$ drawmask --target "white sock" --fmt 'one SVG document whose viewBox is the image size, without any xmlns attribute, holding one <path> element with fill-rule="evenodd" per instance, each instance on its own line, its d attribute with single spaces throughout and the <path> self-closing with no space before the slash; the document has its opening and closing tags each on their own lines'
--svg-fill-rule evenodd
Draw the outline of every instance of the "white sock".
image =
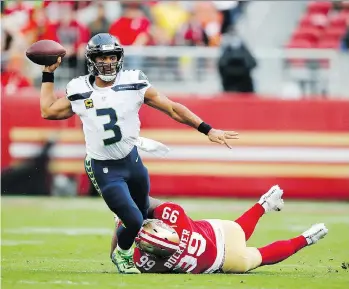
<svg viewBox="0 0 349 289">
<path fill-rule="evenodd" d="M 133 252 L 131 252 L 131 248 L 126 250 L 120 248 L 118 244 L 117 247 L 117 251 L 118 251 L 125 255 L 129 255 Z"/>
</svg>

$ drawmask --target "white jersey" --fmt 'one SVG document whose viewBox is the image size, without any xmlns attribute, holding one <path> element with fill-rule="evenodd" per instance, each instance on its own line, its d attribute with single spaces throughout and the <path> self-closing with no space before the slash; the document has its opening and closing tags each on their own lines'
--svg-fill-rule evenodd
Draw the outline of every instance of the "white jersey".
<svg viewBox="0 0 349 289">
<path fill-rule="evenodd" d="M 144 74 L 139 70 L 125 70 L 119 72 L 112 86 L 105 88 L 99 88 L 94 85 L 94 77 L 90 75 L 81 76 L 70 81 L 67 86 L 66 95 L 71 103 L 72 109 L 80 118 L 82 122 L 86 145 L 86 154 L 91 158 L 99 160 L 121 159 L 127 156 L 135 145 L 139 136 L 140 129 L 139 110 L 144 101 L 144 95 L 150 84 Z"/>
</svg>

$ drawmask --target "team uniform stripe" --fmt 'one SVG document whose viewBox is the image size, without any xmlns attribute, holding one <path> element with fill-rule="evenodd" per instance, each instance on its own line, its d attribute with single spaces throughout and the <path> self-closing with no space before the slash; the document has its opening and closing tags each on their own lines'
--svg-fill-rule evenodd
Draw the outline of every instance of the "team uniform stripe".
<svg viewBox="0 0 349 289">
<path fill-rule="evenodd" d="M 92 93 L 92 91 L 87 92 L 83 93 L 75 94 L 68 96 L 68 99 L 71 101 L 81 100 L 86 99 L 90 97 Z"/>
<path fill-rule="evenodd" d="M 154 236 L 141 232 L 140 231 L 139 236 L 148 242 L 154 245 L 159 245 L 165 248 L 172 249 L 172 250 L 176 250 L 178 249 L 178 245 L 174 245 L 167 241 L 165 241 L 154 238 Z"/>
<path fill-rule="evenodd" d="M 163 239 L 155 235 L 149 233 L 145 231 L 142 231 L 143 234 L 146 234 L 152 237 L 153 238 L 158 239 L 156 240 L 162 241 Z M 171 241 L 171 240 L 167 240 L 165 241 L 175 246 L 179 245 L 178 244 L 174 242 Z"/>
<path fill-rule="evenodd" d="M 113 90 L 116 92 L 120 91 L 135 90 L 140 90 L 150 85 L 147 83 L 130 83 L 132 84 L 127 84 L 117 85 L 111 88 Z"/>
<path fill-rule="evenodd" d="M 91 182 L 94 186 L 97 192 L 102 196 L 102 192 L 99 186 L 95 177 L 93 169 L 92 160 L 90 157 L 86 156 L 84 164 L 84 167 L 87 174 L 90 179 Z"/>
</svg>

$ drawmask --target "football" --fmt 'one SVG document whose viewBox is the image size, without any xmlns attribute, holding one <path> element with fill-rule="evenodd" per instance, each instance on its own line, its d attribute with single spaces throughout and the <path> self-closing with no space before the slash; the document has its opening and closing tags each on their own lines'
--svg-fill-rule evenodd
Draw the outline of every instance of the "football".
<svg viewBox="0 0 349 289">
<path fill-rule="evenodd" d="M 52 40 L 41 40 L 34 43 L 28 48 L 26 52 L 26 56 L 33 62 L 37 64 L 42 65 L 49 66 L 57 62 L 58 57 L 64 57 L 66 53 L 66 51 L 64 47 L 60 44 Z"/>
</svg>

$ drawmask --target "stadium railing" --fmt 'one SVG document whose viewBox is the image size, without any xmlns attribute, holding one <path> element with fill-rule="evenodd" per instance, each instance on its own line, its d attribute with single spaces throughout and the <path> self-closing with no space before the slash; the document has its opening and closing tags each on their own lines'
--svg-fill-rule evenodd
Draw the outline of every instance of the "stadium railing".
<svg viewBox="0 0 349 289">
<path fill-rule="evenodd" d="M 257 93 L 264 95 L 275 95 L 287 98 L 300 98 L 305 96 L 318 95 L 333 98 L 349 98 L 347 79 L 349 72 L 349 54 L 339 51 L 324 49 L 260 49 L 256 48 L 252 52 L 257 60 L 258 66 L 253 72 L 253 76 Z M 209 95 L 221 92 L 220 78 L 217 69 L 217 61 L 220 54 L 220 48 L 194 47 L 125 47 L 125 60 L 124 69 L 142 69 L 148 76 L 151 82 L 161 90 L 167 93 L 179 93 Z M 56 72 L 59 80 L 58 87 L 64 89 L 66 84 L 70 79 L 86 72 L 85 62 L 82 58 L 76 70 L 63 67 Z"/>
</svg>

